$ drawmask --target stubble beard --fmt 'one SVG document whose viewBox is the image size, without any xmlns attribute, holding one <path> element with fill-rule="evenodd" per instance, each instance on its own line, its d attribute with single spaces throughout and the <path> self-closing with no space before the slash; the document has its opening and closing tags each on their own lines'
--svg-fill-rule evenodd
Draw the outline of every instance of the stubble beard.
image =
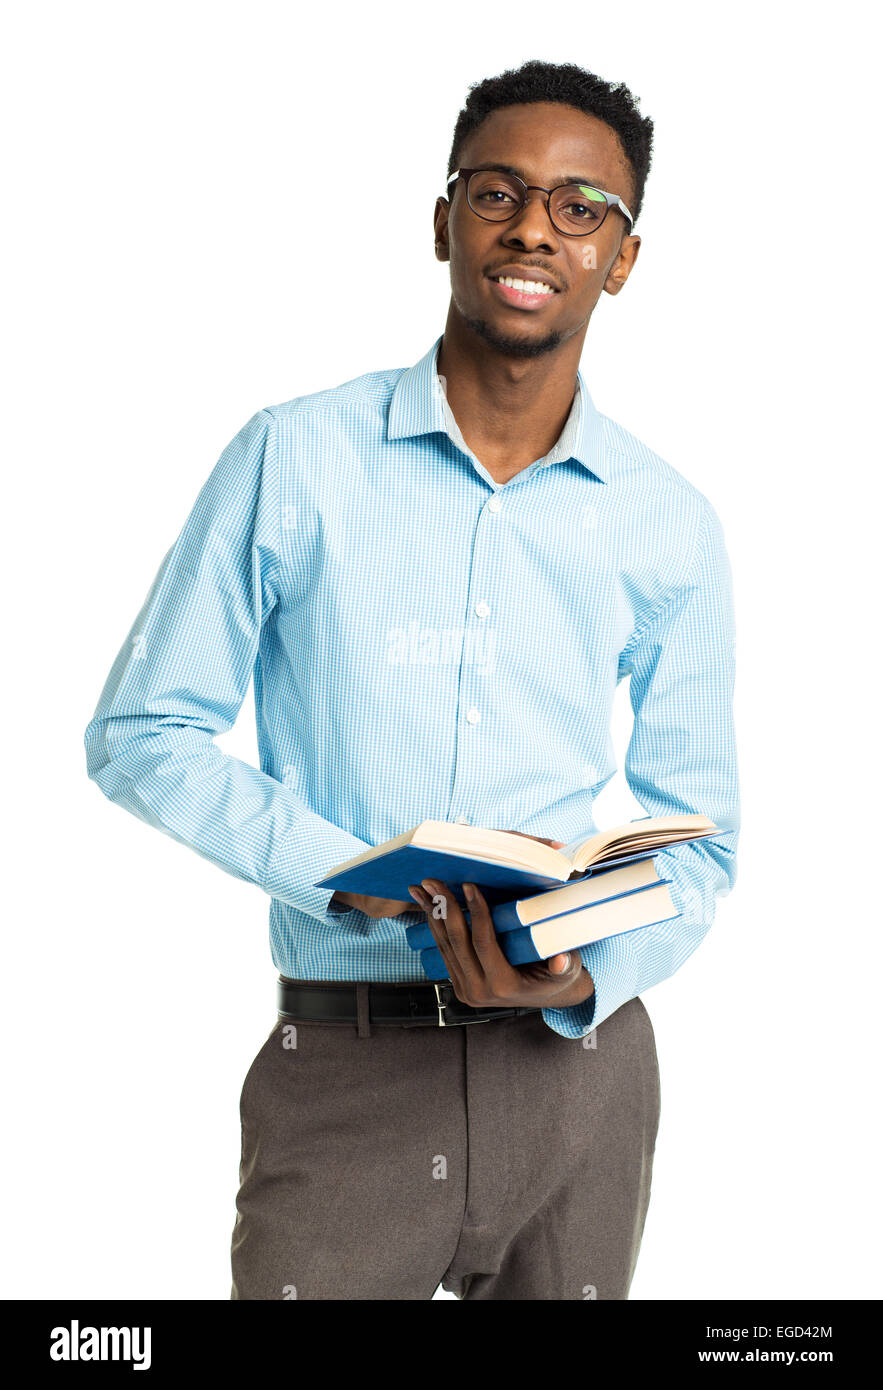
<svg viewBox="0 0 883 1390">
<path fill-rule="evenodd" d="M 466 318 L 465 322 L 473 332 L 491 347 L 506 356 L 525 359 L 538 357 L 559 347 L 562 341 L 562 335 L 556 331 L 551 331 L 543 338 L 521 338 L 502 333 L 482 318 Z"/>
</svg>

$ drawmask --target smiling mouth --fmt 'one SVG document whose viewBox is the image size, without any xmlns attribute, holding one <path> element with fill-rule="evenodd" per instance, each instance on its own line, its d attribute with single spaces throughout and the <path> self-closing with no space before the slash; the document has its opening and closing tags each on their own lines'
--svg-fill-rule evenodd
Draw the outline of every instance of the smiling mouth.
<svg viewBox="0 0 883 1390">
<path fill-rule="evenodd" d="M 541 295 L 547 297 L 551 297 L 557 293 L 553 287 L 541 281 L 534 281 L 527 278 L 519 278 L 506 275 L 504 276 L 489 277 L 493 283 L 515 290 L 523 295 L 534 296 Z"/>
<path fill-rule="evenodd" d="M 505 275 L 488 278 L 497 299 L 511 307 L 527 311 L 540 311 L 560 292 L 543 282 Z"/>
</svg>

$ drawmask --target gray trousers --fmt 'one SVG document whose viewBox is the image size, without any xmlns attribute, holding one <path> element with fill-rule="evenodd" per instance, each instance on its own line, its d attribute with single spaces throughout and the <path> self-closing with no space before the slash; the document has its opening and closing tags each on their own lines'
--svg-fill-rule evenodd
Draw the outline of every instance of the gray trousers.
<svg viewBox="0 0 883 1390">
<path fill-rule="evenodd" d="M 539 1013 L 449 1028 L 372 1025 L 366 1037 L 354 1026 L 278 1021 L 247 1072 L 240 1099 L 242 1144 L 237 1213 L 232 1242 L 232 1299 L 430 1300 L 438 1285 L 466 1300 L 622 1300 L 628 1298 L 648 1206 L 661 1098 L 653 1028 L 642 1001 L 635 997 L 604 1021 L 587 1040 L 568 1040 L 550 1030 Z"/>
</svg>

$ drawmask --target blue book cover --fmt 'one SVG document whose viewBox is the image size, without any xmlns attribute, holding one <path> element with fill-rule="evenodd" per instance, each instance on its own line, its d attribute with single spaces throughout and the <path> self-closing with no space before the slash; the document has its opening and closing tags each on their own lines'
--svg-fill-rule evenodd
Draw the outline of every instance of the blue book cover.
<svg viewBox="0 0 883 1390">
<path fill-rule="evenodd" d="M 495 930 L 498 935 L 522 929 L 524 925 L 518 913 L 519 903 L 532 901 L 547 894 L 540 894 L 505 901 L 495 904 L 489 903 Z M 588 903 L 580 903 L 566 912 L 552 913 L 537 919 L 534 926 L 571 912 L 584 911 L 655 885 L 662 880 L 655 878 L 649 883 L 619 892 L 609 892 L 600 898 Z M 416 951 L 434 947 L 435 941 L 429 923 L 425 920 L 406 927 L 406 939 L 410 947 Z M 584 878 L 601 879 L 607 874 L 616 875 L 618 865 L 593 875 L 585 875 Z M 550 899 L 554 899 L 556 890 L 549 890 Z M 584 880 L 580 879 L 571 881 L 568 887 Z M 615 885 L 616 880 L 615 876 L 610 883 L 611 890 Z"/>
<path fill-rule="evenodd" d="M 408 885 L 430 878 L 444 882 L 463 904 L 462 884 L 473 882 L 498 902 L 565 886 L 571 879 L 574 859 L 585 858 L 595 840 L 596 862 L 587 866 L 580 876 L 585 878 L 635 861 L 652 857 L 667 847 L 715 834 L 717 827 L 707 818 L 698 814 L 654 818 L 647 817 L 565 846 L 560 852 L 508 832 L 477 827 L 468 828 L 430 819 L 402 834 L 329 871 L 313 886 L 360 895 L 409 901 Z"/>
<path fill-rule="evenodd" d="M 514 966 L 544 961 L 559 953 L 577 950 L 582 946 L 593 944 L 592 940 L 581 942 L 573 940 L 573 927 L 568 930 L 567 921 L 573 914 L 565 913 L 544 923 L 509 931 L 499 936 L 498 940 L 507 960 Z M 434 980 L 448 979 L 447 970 L 442 954 L 433 941 L 420 950 L 421 964 L 428 978 Z M 661 914 L 650 921 L 593 939 L 601 940 L 645 930 L 652 925 L 678 917 L 682 914 L 676 910 L 668 911 L 675 906 L 667 895 Z M 558 924 L 559 930 L 554 938 L 547 933 L 545 946 L 542 952 L 538 951 L 532 934 L 538 926 L 549 927 L 553 922 Z M 657 892 L 672 881 L 661 879 L 655 883 L 625 895 L 621 898 L 631 897 L 643 892 Z"/>
<path fill-rule="evenodd" d="M 564 880 L 545 876 L 513 866 L 485 862 L 461 855 L 406 845 L 386 855 L 367 861 L 341 873 L 332 874 L 321 880 L 314 886 L 361 895 L 385 898 L 400 901 L 409 901 L 408 885 L 418 884 L 425 878 L 435 879 L 447 884 L 461 903 L 465 901 L 461 887 L 464 882 L 475 882 L 482 888 L 505 890 L 506 896 L 517 895 L 525 890 L 561 887 Z"/>
<path fill-rule="evenodd" d="M 530 895 L 530 890 L 539 891 L 560 888 L 572 880 L 549 877 L 513 866 L 476 860 L 465 856 L 408 845 L 389 854 L 363 863 L 341 873 L 332 874 L 318 881 L 314 886 L 362 895 L 409 901 L 409 884 L 418 884 L 426 877 L 446 883 L 462 906 L 465 901 L 461 884 L 468 882 L 477 884 L 488 897 L 488 892 L 499 901 Z M 623 864 L 651 857 L 660 851 L 646 849 L 631 855 L 624 855 L 611 862 L 589 867 L 581 877 L 588 877 L 609 871 Z"/>
<path fill-rule="evenodd" d="M 428 979 L 433 980 L 448 980 L 447 967 L 439 950 L 435 945 L 421 951 L 421 965 Z"/>
<path fill-rule="evenodd" d="M 418 952 L 435 946 L 435 940 L 428 922 L 424 921 L 406 927 L 406 940 L 411 949 Z"/>
</svg>

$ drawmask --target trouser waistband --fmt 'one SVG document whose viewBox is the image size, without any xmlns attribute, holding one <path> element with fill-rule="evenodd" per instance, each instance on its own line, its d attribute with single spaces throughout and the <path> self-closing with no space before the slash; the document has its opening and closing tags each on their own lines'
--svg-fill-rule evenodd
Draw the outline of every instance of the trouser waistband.
<svg viewBox="0 0 883 1390">
<path fill-rule="evenodd" d="M 297 1022 L 316 1022 L 358 1026 L 360 1036 L 366 1036 L 370 1024 L 409 1027 L 432 1026 L 439 1027 L 458 1026 L 535 1013 L 540 1010 L 530 1007 L 471 1007 L 457 999 L 450 981 L 428 982 L 346 982 L 293 980 L 280 975 L 277 986 L 277 1008 L 279 1015 Z"/>
</svg>

